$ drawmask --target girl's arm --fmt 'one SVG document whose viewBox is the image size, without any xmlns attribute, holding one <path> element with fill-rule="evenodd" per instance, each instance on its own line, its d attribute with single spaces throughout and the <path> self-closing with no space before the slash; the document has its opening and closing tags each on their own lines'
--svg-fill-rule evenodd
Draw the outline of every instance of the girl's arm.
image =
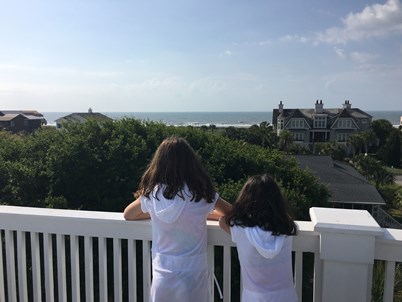
<svg viewBox="0 0 402 302">
<path fill-rule="evenodd" d="M 150 213 L 144 213 L 141 209 L 141 203 L 140 198 L 137 198 L 136 200 L 131 203 L 125 208 L 124 213 L 124 219 L 129 220 L 138 220 L 149 219 L 151 218 L 149 214 Z"/>
<path fill-rule="evenodd" d="M 228 214 L 232 208 L 232 206 L 230 203 L 223 199 L 219 197 L 215 205 L 215 208 L 213 212 L 208 214 L 208 215 L 207 219 L 212 220 L 219 220 L 220 218 L 221 217 Z"/>
<path fill-rule="evenodd" d="M 225 218 L 227 217 L 223 216 L 219 218 L 219 226 L 226 232 L 230 234 L 231 234 L 230 227 L 230 225 L 228 225 Z"/>
</svg>

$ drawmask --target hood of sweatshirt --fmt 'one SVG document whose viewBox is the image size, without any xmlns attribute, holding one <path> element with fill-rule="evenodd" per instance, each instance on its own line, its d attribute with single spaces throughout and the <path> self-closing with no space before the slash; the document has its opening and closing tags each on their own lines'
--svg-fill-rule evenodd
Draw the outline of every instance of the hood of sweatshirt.
<svg viewBox="0 0 402 302">
<path fill-rule="evenodd" d="M 187 202 L 181 197 L 177 195 L 172 199 L 166 199 L 163 195 L 164 186 L 161 186 L 157 195 L 158 200 L 153 201 L 154 212 L 157 218 L 166 223 L 174 223 L 179 218 L 182 213 Z M 191 195 L 186 185 L 183 190 L 183 195 L 191 198 Z M 158 187 L 154 188 L 154 193 L 157 193 Z"/>
<path fill-rule="evenodd" d="M 248 239 L 250 243 L 254 246 L 261 256 L 265 258 L 274 258 L 281 250 L 283 246 L 286 235 L 273 236 L 271 232 L 262 230 L 260 227 L 253 227 L 251 228 L 245 228 L 245 232 Z"/>
</svg>

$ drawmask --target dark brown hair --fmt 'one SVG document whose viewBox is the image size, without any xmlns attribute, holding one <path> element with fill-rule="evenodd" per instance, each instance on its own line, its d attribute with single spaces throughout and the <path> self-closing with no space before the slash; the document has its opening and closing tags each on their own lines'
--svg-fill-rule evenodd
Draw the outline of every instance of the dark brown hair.
<svg viewBox="0 0 402 302">
<path fill-rule="evenodd" d="M 226 221 L 230 226 L 253 227 L 257 226 L 266 231 L 271 231 L 273 235 L 296 235 L 297 228 L 288 208 L 285 200 L 277 184 L 271 175 L 267 174 L 263 174 L 250 177 L 242 188 L 236 201 L 230 213 L 226 216 Z"/>
<path fill-rule="evenodd" d="M 163 196 L 168 199 L 171 199 L 178 195 L 184 198 L 183 193 L 184 186 L 187 185 L 192 196 L 192 200 L 197 202 L 204 198 L 208 203 L 212 203 L 215 192 L 211 179 L 204 169 L 200 160 L 191 146 L 182 138 L 173 136 L 166 139 L 160 144 L 153 157 L 147 169 L 143 175 L 139 187 L 139 192 L 148 198 L 157 185 L 164 185 Z M 158 191 L 162 187 L 158 186 Z"/>
</svg>

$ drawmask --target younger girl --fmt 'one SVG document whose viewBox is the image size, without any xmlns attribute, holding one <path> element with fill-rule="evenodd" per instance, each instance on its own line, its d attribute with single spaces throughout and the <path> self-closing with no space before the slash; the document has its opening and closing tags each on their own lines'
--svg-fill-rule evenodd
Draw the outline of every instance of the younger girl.
<svg viewBox="0 0 402 302">
<path fill-rule="evenodd" d="M 222 229 L 231 234 L 232 240 L 236 242 L 241 269 L 243 290 L 242 295 L 242 302 L 297 302 L 297 296 L 293 285 L 292 270 L 292 259 L 291 255 L 292 245 L 291 235 L 296 235 L 297 230 L 294 222 L 290 215 L 283 197 L 278 186 L 270 175 L 264 174 L 250 177 L 241 190 L 232 210 L 227 217 L 222 217 L 219 222 Z"/>
<path fill-rule="evenodd" d="M 211 301 L 211 293 L 207 262 L 207 232 L 206 219 L 217 219 L 230 211 L 231 205 L 219 197 L 215 191 L 212 182 L 192 148 L 183 138 L 171 137 L 164 140 L 158 148 L 150 164 L 142 177 L 138 192 L 141 196 L 127 206 L 124 212 L 125 219 L 132 220 L 152 218 L 152 253 L 153 275 L 150 298 L 151 301 L 178 301 L 207 302 Z"/>
</svg>

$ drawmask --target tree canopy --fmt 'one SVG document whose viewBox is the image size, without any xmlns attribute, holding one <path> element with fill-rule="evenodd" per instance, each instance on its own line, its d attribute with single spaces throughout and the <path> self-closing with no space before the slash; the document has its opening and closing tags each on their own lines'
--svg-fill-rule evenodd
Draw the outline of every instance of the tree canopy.
<svg viewBox="0 0 402 302">
<path fill-rule="evenodd" d="M 188 127 L 175 127 L 156 122 L 142 121 L 134 119 L 123 119 L 101 124 L 91 121 L 81 124 L 73 124 L 62 130 L 57 130 L 51 127 L 45 127 L 32 134 L 11 134 L 0 131 L 0 203 L 14 205 L 110 211 L 121 211 L 132 199 L 132 192 L 137 189 L 141 176 L 157 147 L 164 138 L 171 135 L 182 136 L 190 143 L 202 160 L 216 187 L 221 196 L 233 202 L 246 179 L 251 175 L 270 172 L 279 182 L 293 209 L 297 219 L 307 219 L 309 207 L 323 205 L 328 197 L 328 190 L 311 174 L 298 168 L 297 162 L 289 159 L 279 151 L 251 144 L 241 140 L 230 139 L 218 131 L 204 131 L 200 128 Z"/>
</svg>

